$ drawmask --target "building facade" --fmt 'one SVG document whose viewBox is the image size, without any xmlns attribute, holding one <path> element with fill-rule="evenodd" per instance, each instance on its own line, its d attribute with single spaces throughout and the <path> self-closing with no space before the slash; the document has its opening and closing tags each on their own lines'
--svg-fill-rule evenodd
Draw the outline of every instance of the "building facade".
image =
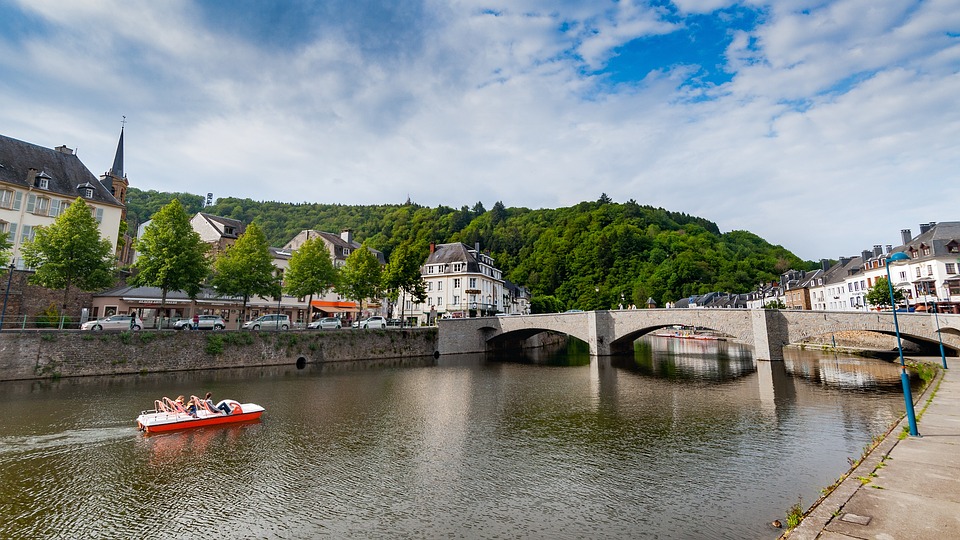
<svg viewBox="0 0 960 540">
<path fill-rule="evenodd" d="M 37 227 L 50 225 L 78 198 L 83 198 L 99 225 L 100 235 L 114 246 L 118 245 L 120 223 L 125 210 L 123 205 L 112 193 L 113 185 L 106 186 L 86 168 L 72 149 L 62 146 L 50 149 L 0 135 L 0 233 L 6 233 L 12 246 L 12 263 L 19 269 L 24 269 L 20 250 L 24 243 L 33 239 Z"/>
<path fill-rule="evenodd" d="M 472 249 L 461 243 L 431 244 L 430 253 L 421 269 L 421 276 L 426 286 L 427 299 L 419 304 L 408 300 L 403 312 L 416 318 L 419 324 L 433 324 L 438 316 L 455 318 L 489 316 L 505 312 L 504 295 L 504 282 L 501 271 L 494 264 L 493 258 L 481 251 L 478 243 Z"/>
</svg>

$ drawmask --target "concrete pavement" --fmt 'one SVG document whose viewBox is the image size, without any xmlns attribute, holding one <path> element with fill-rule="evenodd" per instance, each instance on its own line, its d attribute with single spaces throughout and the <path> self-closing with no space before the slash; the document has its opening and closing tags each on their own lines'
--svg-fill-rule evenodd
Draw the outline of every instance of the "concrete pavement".
<svg viewBox="0 0 960 540">
<path fill-rule="evenodd" d="M 797 528 L 781 537 L 791 540 L 908 539 L 960 539 L 960 359 L 947 358 L 948 365 L 954 368 L 945 371 L 919 396 L 915 396 L 919 438 L 898 438 L 906 423 L 905 417 L 840 485 L 814 507 Z"/>
</svg>

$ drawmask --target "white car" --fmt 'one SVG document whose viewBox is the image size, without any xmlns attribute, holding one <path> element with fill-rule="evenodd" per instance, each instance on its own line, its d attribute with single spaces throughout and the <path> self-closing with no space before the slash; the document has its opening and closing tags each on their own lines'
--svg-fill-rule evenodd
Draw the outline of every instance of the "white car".
<svg viewBox="0 0 960 540">
<path fill-rule="evenodd" d="M 142 329 L 143 323 L 139 316 L 133 315 L 113 315 L 106 318 L 85 322 L 80 327 L 81 330 L 101 331 L 104 330 L 133 330 L 138 331 Z M 131 325 L 131 318 L 133 321 Z"/>
<path fill-rule="evenodd" d="M 366 319 L 359 321 L 357 325 L 360 328 L 366 329 L 369 328 L 387 328 L 387 323 L 385 318 L 381 316 L 373 316 Z"/>
<path fill-rule="evenodd" d="M 326 317 L 310 323 L 307 328 L 310 329 L 338 329 L 342 328 L 342 324 L 339 318 L 333 317 Z"/>
</svg>

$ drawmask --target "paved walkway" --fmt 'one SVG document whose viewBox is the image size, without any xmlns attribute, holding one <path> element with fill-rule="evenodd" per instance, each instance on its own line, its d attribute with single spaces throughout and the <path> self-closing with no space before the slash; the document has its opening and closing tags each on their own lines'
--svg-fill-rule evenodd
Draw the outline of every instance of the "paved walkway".
<svg viewBox="0 0 960 540">
<path fill-rule="evenodd" d="M 787 536 L 791 540 L 807 539 L 834 540 L 863 539 L 960 539 L 960 359 L 948 358 L 948 366 L 954 368 L 944 371 L 915 401 L 918 416 L 932 394 L 934 398 L 918 420 L 919 438 L 898 439 L 907 419 L 902 420 L 866 459 Z M 862 484 L 858 477 L 871 479 L 867 484 Z"/>
</svg>

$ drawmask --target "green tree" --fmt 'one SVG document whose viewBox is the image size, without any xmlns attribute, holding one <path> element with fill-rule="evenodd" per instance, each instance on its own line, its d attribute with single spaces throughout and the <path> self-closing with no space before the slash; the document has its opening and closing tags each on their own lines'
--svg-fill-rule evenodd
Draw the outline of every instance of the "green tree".
<svg viewBox="0 0 960 540">
<path fill-rule="evenodd" d="M 281 294 L 280 280 L 277 278 L 266 238 L 261 228 L 255 223 L 251 223 L 233 245 L 228 247 L 214 262 L 214 274 L 212 280 L 213 287 L 222 295 L 241 297 L 243 301 L 239 326 L 245 318 L 248 301 L 253 296 L 276 297 Z"/>
<path fill-rule="evenodd" d="M 12 243 L 9 239 L 9 236 L 6 234 L 0 234 L 0 266 L 5 267 L 9 264 L 12 253 L 11 254 Z"/>
<path fill-rule="evenodd" d="M 67 308 L 70 290 L 74 286 L 82 290 L 89 291 L 106 288 L 114 283 L 113 272 L 114 248 L 108 240 L 101 238 L 98 224 L 84 200 L 78 197 L 51 225 L 37 227 L 34 240 L 25 242 L 21 250 L 25 264 L 36 269 L 31 282 L 52 289 L 64 288 L 63 311 Z"/>
<path fill-rule="evenodd" d="M 358 318 L 360 317 L 363 299 L 378 297 L 381 281 L 381 266 L 376 256 L 364 245 L 360 248 L 355 250 L 346 258 L 344 267 L 340 271 L 339 285 L 338 290 L 345 297 L 356 300 L 358 304 Z"/>
<path fill-rule="evenodd" d="M 886 277 L 878 277 L 873 286 L 869 289 L 865 297 L 865 301 L 869 304 L 878 308 L 890 308 L 890 294 L 889 283 Z M 893 291 L 895 301 L 898 305 L 905 300 L 904 291 L 898 288 L 894 288 Z"/>
<path fill-rule="evenodd" d="M 309 303 L 312 304 L 312 295 L 321 295 L 336 285 L 338 274 L 331 259 L 330 254 L 321 238 L 315 237 L 306 240 L 294 253 L 289 262 L 289 266 L 284 276 L 285 286 L 288 293 L 296 297 L 310 297 Z"/>
<path fill-rule="evenodd" d="M 131 280 L 131 284 L 139 286 L 153 286 L 161 289 L 161 314 L 165 313 L 166 298 L 169 291 L 185 291 L 191 299 L 195 299 L 201 288 L 201 284 L 209 275 L 210 263 L 206 256 L 208 248 L 199 235 L 190 225 L 190 218 L 177 198 L 170 202 L 153 215 L 141 238 L 136 241 L 138 257 L 133 267 L 138 270 Z M 157 319 L 158 328 L 161 324 L 162 316 Z"/>
<path fill-rule="evenodd" d="M 393 251 L 390 260 L 382 274 L 382 286 L 387 296 L 391 301 L 396 302 L 399 295 L 401 310 L 400 318 L 402 327 L 405 315 L 405 297 L 408 293 L 415 303 L 423 302 L 426 298 L 426 286 L 421 275 L 421 265 L 426 258 L 423 250 L 415 249 L 409 243 L 405 243 Z"/>
</svg>

